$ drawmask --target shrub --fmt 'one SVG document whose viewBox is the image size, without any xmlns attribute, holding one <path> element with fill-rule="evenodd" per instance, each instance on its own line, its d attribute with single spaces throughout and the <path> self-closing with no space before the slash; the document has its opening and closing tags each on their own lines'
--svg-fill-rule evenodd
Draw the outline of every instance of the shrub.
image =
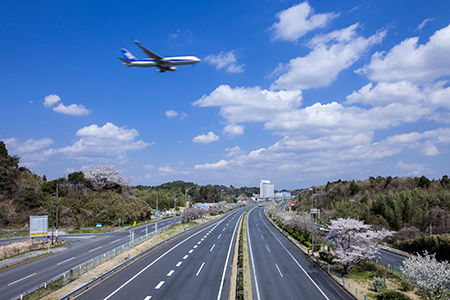
<svg viewBox="0 0 450 300">
<path fill-rule="evenodd" d="M 335 264 L 334 259 L 336 257 L 331 254 L 324 251 L 320 251 L 322 252 L 319 252 L 319 255 L 320 259 L 330 264 Z"/>
<path fill-rule="evenodd" d="M 303 245 L 309 248 L 310 246 L 311 248 L 311 243 L 309 241 L 305 241 L 304 240 Z"/>
<path fill-rule="evenodd" d="M 387 288 L 387 287 L 383 279 L 378 277 L 374 277 L 372 281 L 370 283 L 370 289 L 378 293 L 380 293 Z"/>
<path fill-rule="evenodd" d="M 384 290 L 376 296 L 378 300 L 412 300 L 409 297 L 399 292 L 392 290 Z"/>
<path fill-rule="evenodd" d="M 406 282 L 404 281 L 402 281 L 401 284 L 402 290 L 408 292 L 406 291 L 411 291 L 415 288 Z"/>
</svg>

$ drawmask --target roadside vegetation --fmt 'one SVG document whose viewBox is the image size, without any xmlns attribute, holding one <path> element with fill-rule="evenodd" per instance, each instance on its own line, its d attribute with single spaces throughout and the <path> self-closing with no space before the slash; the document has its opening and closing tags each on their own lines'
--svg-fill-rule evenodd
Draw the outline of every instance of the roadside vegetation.
<svg viewBox="0 0 450 300">
<path fill-rule="evenodd" d="M 24 232 L 28 235 L 29 215 L 48 215 L 50 229 L 52 212 L 56 222 L 56 211 L 58 206 L 58 226 L 79 230 L 84 227 L 94 227 L 98 222 L 105 226 L 119 226 L 119 220 L 122 216 L 122 204 L 124 213 L 123 218 L 126 226 L 135 222 L 148 221 L 152 216 L 152 211 L 158 207 L 158 211 L 171 210 L 176 206 L 176 210 L 186 206 L 186 202 L 217 203 L 209 212 L 217 213 L 228 208 L 222 203 L 235 203 L 239 199 L 244 199 L 256 192 L 257 188 L 238 188 L 215 185 L 200 186 L 189 182 L 177 181 L 157 186 L 131 186 L 129 180 L 119 175 L 120 171 L 109 165 L 97 166 L 85 172 L 79 171 L 71 173 L 64 177 L 52 180 L 47 180 L 46 176 L 35 174 L 25 167 L 19 167 L 20 158 L 16 155 L 9 155 L 4 143 L 0 140 L 0 226 L 3 237 L 9 237 Z"/>
</svg>

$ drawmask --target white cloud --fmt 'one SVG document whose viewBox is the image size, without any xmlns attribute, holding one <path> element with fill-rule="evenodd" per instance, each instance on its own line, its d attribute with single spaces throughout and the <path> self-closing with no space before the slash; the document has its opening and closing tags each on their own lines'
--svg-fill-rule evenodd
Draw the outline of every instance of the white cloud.
<svg viewBox="0 0 450 300">
<path fill-rule="evenodd" d="M 54 111 L 60 113 L 68 115 L 79 116 L 86 116 L 90 114 L 90 110 L 86 109 L 84 105 L 78 104 L 80 105 L 73 104 L 66 106 L 62 103 L 61 102 L 58 106 L 53 108 Z"/>
<path fill-rule="evenodd" d="M 307 2 L 303 2 L 280 12 L 275 15 L 279 18 L 279 22 L 272 24 L 271 30 L 274 32 L 272 38 L 275 40 L 295 41 L 307 33 L 315 29 L 324 27 L 332 20 L 339 15 L 335 13 L 314 14 L 314 11 Z"/>
<path fill-rule="evenodd" d="M 173 110 L 169 110 L 165 112 L 166 117 L 171 118 L 176 118 L 179 114 L 179 113 Z"/>
<path fill-rule="evenodd" d="M 371 46 L 381 41 L 385 35 L 385 31 L 381 31 L 367 39 L 357 35 L 356 30 L 359 24 L 354 24 L 347 28 L 341 29 L 320 37 L 316 37 L 310 44 L 313 48 L 307 56 L 294 58 L 286 65 L 280 64 L 274 72 L 282 74 L 271 84 L 271 89 L 305 89 L 326 86 L 336 80 L 338 73 L 354 64 Z"/>
<path fill-rule="evenodd" d="M 223 169 L 227 168 L 228 164 L 228 162 L 224 160 L 220 160 L 219 162 L 215 163 L 209 163 L 196 165 L 195 164 L 194 169 L 215 169 L 215 170 L 219 169 Z"/>
<path fill-rule="evenodd" d="M 396 166 L 401 169 L 405 170 L 410 171 L 409 176 L 415 176 L 422 175 L 430 171 L 430 169 L 426 167 L 422 164 L 418 163 L 412 163 L 410 164 L 402 162 L 404 161 L 399 161 Z"/>
<path fill-rule="evenodd" d="M 206 144 L 217 141 L 219 140 L 219 136 L 216 135 L 211 131 L 204 135 L 199 135 L 193 138 L 193 142 L 197 143 L 201 143 Z"/>
<path fill-rule="evenodd" d="M 90 110 L 86 109 L 84 105 L 78 104 L 72 104 L 68 106 L 64 105 L 63 103 L 59 103 L 59 105 L 55 107 L 53 107 L 53 111 L 63 114 L 77 116 L 86 116 L 90 114 Z M 44 106 L 49 108 L 57 104 L 61 100 L 59 96 L 54 94 L 50 94 L 44 98 L 43 106 L 44 104 Z"/>
<path fill-rule="evenodd" d="M 49 155 L 46 151 L 46 147 L 47 148 L 55 142 L 51 138 L 33 139 L 28 139 L 27 141 L 23 142 L 16 138 L 8 138 L 3 140 L 7 147 L 8 151 L 10 155 L 18 155 L 21 159 L 19 164 L 29 167 L 33 167 L 41 164 L 47 159 Z"/>
<path fill-rule="evenodd" d="M 217 70 L 218 69 L 224 69 L 229 73 L 240 73 L 244 72 L 244 64 L 238 65 L 237 60 L 234 50 L 230 50 L 232 51 L 224 52 L 222 51 L 218 54 L 212 54 L 205 57 L 204 60 L 205 61 L 210 64 L 215 66 Z"/>
<path fill-rule="evenodd" d="M 230 123 L 255 122 L 263 122 L 271 119 L 281 112 L 288 111 L 296 107 L 300 106 L 302 99 L 302 93 L 300 90 L 278 91 L 263 90 L 259 87 L 242 87 L 232 88 L 227 85 L 221 85 L 208 95 L 205 95 L 200 99 L 193 103 L 194 106 L 207 107 L 213 107 L 217 106 L 221 107 L 220 114 Z"/>
<path fill-rule="evenodd" d="M 244 151 L 238 146 L 236 146 L 232 148 L 228 148 L 224 149 L 228 152 L 225 156 L 226 157 L 233 157 L 244 153 Z"/>
<path fill-rule="evenodd" d="M 240 135 L 244 134 L 245 125 L 235 124 L 227 124 L 223 130 L 223 134 L 226 134 L 229 138 L 233 138 Z"/>
<path fill-rule="evenodd" d="M 347 96 L 347 103 L 351 104 L 354 103 L 362 103 L 374 106 L 385 105 L 393 102 L 412 103 L 416 103 L 425 100 L 426 98 L 425 94 L 416 86 L 406 81 L 399 81 L 401 82 L 389 83 L 381 82 L 374 87 L 372 83 L 370 83 L 363 87 L 358 91 L 354 91 L 351 95 Z"/>
<path fill-rule="evenodd" d="M 159 166 L 158 171 L 165 173 L 172 173 L 175 171 L 169 166 L 162 166 L 164 167 L 160 167 Z"/>
<path fill-rule="evenodd" d="M 77 131 L 76 135 L 81 138 L 72 145 L 62 148 L 48 150 L 52 154 L 61 153 L 71 158 L 84 159 L 113 158 L 124 158 L 127 151 L 140 150 L 152 145 L 141 140 L 135 141 L 135 140 L 139 135 L 136 129 L 128 129 L 125 127 L 119 127 L 109 122 L 100 128 L 96 123 L 90 126 L 84 127 Z"/>
<path fill-rule="evenodd" d="M 46 107 L 50 107 L 54 105 L 60 101 L 60 97 L 59 96 L 54 94 L 50 94 L 44 98 L 44 103 L 42 104 Z"/>
<path fill-rule="evenodd" d="M 419 31 L 423 29 L 428 22 L 435 20 L 435 18 L 428 18 L 426 19 L 420 23 L 417 29 L 418 31 L 419 29 Z"/>
<path fill-rule="evenodd" d="M 414 37 L 406 39 L 394 47 L 388 52 L 378 52 L 373 55 L 369 64 L 358 70 L 359 74 L 367 74 L 370 80 L 386 82 L 407 81 L 418 84 L 424 84 L 437 79 L 441 77 L 450 75 L 450 58 L 448 54 L 450 51 L 450 25 L 440 30 L 436 31 L 426 44 L 418 45 L 419 37 Z"/>
</svg>

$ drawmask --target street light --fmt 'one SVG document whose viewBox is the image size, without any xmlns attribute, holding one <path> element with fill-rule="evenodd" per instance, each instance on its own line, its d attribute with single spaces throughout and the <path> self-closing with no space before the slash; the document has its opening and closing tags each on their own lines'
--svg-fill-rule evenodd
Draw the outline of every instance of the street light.
<svg viewBox="0 0 450 300">
<path fill-rule="evenodd" d="M 311 233 L 312 237 L 312 255 L 314 258 L 314 233 L 313 216 L 313 189 L 311 188 L 308 189 L 311 191 L 311 217 L 312 235 Z"/>
</svg>

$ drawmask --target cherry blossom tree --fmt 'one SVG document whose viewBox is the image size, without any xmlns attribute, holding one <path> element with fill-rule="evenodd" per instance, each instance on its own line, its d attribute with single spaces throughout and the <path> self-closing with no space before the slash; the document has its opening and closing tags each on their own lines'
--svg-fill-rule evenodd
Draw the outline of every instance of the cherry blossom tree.
<svg viewBox="0 0 450 300">
<path fill-rule="evenodd" d="M 331 221 L 331 224 L 328 229 L 327 239 L 331 241 L 336 245 L 335 254 L 337 258 L 335 260 L 341 264 L 344 268 L 344 272 L 346 273 L 354 266 L 365 261 L 373 259 L 377 257 L 379 250 L 379 243 L 384 239 L 394 234 L 394 232 L 386 230 L 376 231 L 371 230 L 372 225 L 364 224 L 364 221 L 360 221 L 348 218 L 349 219 L 339 218 L 340 219 Z"/>
<path fill-rule="evenodd" d="M 404 276 L 404 281 L 418 288 L 421 295 L 426 297 L 428 299 L 438 300 L 439 299 L 450 299 L 450 264 L 448 261 L 440 262 L 437 261 L 434 254 L 430 255 L 425 251 L 424 256 L 419 255 L 407 258 L 403 262 L 403 266 L 399 267 Z"/>
<path fill-rule="evenodd" d="M 100 190 L 105 189 L 111 188 L 117 185 L 122 186 L 129 184 L 129 180 L 125 178 L 117 175 L 122 172 L 120 170 L 116 170 L 114 165 L 100 165 L 90 169 L 85 175 L 85 178 L 89 180 L 93 185 L 96 188 Z"/>
</svg>

